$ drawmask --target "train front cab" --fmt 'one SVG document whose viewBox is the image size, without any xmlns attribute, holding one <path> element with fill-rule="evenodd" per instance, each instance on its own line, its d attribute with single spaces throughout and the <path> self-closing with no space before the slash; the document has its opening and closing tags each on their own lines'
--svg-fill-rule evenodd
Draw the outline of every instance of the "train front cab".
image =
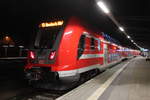
<svg viewBox="0 0 150 100">
<path fill-rule="evenodd" d="M 25 67 L 25 71 L 27 79 L 29 79 L 29 81 L 33 81 L 46 80 L 46 81 L 51 80 L 60 80 L 64 78 L 64 77 L 77 76 L 77 69 L 76 71 L 77 66 L 76 65 L 78 56 L 77 53 L 78 45 L 80 37 L 82 32 L 80 31 L 82 30 L 80 26 L 79 22 L 76 18 L 72 18 L 64 23 L 64 21 L 56 21 L 48 23 L 49 22 L 43 23 L 39 26 L 42 26 L 37 34 L 34 45 L 30 50 L 28 53 L 28 62 L 26 66 Z M 78 53 L 84 52 L 81 50 Z"/>
<path fill-rule="evenodd" d="M 65 24 L 63 20 L 55 20 L 51 22 L 41 23 L 39 26 L 39 32 L 38 30 L 37 34 L 35 38 L 35 41 L 33 45 L 28 52 L 28 62 L 26 66 L 25 67 L 25 71 L 26 77 L 30 82 L 35 81 L 55 81 L 59 77 L 57 72 L 53 71 L 53 66 L 56 65 L 57 61 L 58 51 L 59 46 L 62 39 L 63 34 L 65 26 Z"/>
</svg>

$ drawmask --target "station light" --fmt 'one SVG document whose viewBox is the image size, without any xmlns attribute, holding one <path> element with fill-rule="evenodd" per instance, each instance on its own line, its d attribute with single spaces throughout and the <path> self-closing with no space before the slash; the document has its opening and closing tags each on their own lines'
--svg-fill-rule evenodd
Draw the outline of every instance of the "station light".
<svg viewBox="0 0 150 100">
<path fill-rule="evenodd" d="M 134 42 L 132 39 L 131 42 Z"/>
<path fill-rule="evenodd" d="M 17 46 L 20 48 L 24 48 L 24 46 L 20 45 L 21 46 Z"/>
<path fill-rule="evenodd" d="M 10 39 L 7 35 L 5 38 L 8 42 Z"/>
<path fill-rule="evenodd" d="M 97 5 L 102 9 L 104 13 L 109 14 L 110 12 L 108 8 L 107 7 L 104 2 L 100 1 L 96 3 L 98 4 Z"/>
<path fill-rule="evenodd" d="M 127 37 L 129 39 L 130 39 L 133 44 L 140 48 L 140 46 L 139 46 L 132 40 L 131 39 L 131 38 L 125 31 L 123 27 L 121 27 L 119 23 L 117 22 L 119 21 L 116 21 L 112 14 L 109 14 L 110 12 L 110 11 L 106 5 L 103 1 L 98 1 L 97 4 L 101 9 L 104 13 L 108 14 L 108 15 L 108 16 L 118 27 L 120 31 L 124 33 Z"/>
<path fill-rule="evenodd" d="M 123 27 L 119 27 L 120 31 L 124 32 L 125 31 Z"/>
<path fill-rule="evenodd" d="M 128 34 L 127 38 L 130 39 L 131 38 Z"/>
</svg>

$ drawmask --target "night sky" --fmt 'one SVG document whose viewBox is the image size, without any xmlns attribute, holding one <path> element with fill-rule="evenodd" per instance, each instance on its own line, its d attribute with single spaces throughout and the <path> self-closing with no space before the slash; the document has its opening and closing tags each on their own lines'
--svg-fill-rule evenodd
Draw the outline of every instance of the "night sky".
<svg viewBox="0 0 150 100">
<path fill-rule="evenodd" d="M 101 11 L 97 6 L 95 0 L 1 0 L 0 3 L 0 13 L 1 11 L 0 18 L 0 33 L 7 34 L 11 36 L 15 40 L 16 44 L 20 45 L 24 45 L 28 46 L 33 39 L 32 39 L 32 35 L 36 33 L 38 29 L 38 26 L 41 21 L 50 19 L 55 16 L 72 16 L 72 15 L 81 17 L 94 26 L 103 31 L 104 31 L 115 38 L 120 41 L 123 45 L 133 47 L 133 46 L 125 37 L 124 39 L 125 36 L 120 33 L 117 28 L 105 14 L 101 12 Z M 145 17 L 149 16 L 149 13 L 145 12 L 150 8 L 148 0 L 147 2 L 143 0 L 142 0 L 142 4 L 140 0 L 106 0 L 106 2 L 111 10 L 111 11 L 115 17 L 122 25 L 127 26 L 131 25 L 132 27 L 137 24 L 135 23 L 128 23 L 131 22 L 126 19 L 131 17 L 129 16 L 134 16 L 134 20 L 136 15 L 137 16 L 141 16 L 141 15 Z M 133 33 L 134 31 L 128 29 L 127 32 L 131 33 L 132 32 Z M 138 23 L 138 24 L 140 28 L 141 23 Z M 135 36 L 135 32 L 134 34 L 130 34 L 134 36 Z"/>
<path fill-rule="evenodd" d="M 64 0 L 63 1 L 59 0 L 36 0 L 10 0 L 1 0 L 0 7 L 1 17 L 0 15 L 1 28 L 0 32 L 2 32 L 11 36 L 15 39 L 17 43 L 21 43 L 27 45 L 29 44 L 29 36 L 31 36 L 37 32 L 37 29 L 38 25 L 42 20 L 49 19 L 52 17 L 57 16 L 69 16 L 73 15 L 86 16 L 92 16 L 87 14 L 88 11 L 88 14 L 92 13 L 87 9 L 89 9 L 91 8 L 87 6 L 92 4 L 85 4 L 87 0 Z M 92 1 L 91 3 L 93 3 Z"/>
</svg>

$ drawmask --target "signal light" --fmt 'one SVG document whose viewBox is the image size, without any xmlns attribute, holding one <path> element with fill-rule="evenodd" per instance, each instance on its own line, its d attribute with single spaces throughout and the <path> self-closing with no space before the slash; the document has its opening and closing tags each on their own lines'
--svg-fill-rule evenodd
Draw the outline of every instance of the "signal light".
<svg viewBox="0 0 150 100">
<path fill-rule="evenodd" d="M 31 59 L 35 59 L 35 53 L 33 51 L 29 51 L 29 58 Z"/>
<path fill-rule="evenodd" d="M 53 50 L 51 53 L 50 51 L 49 58 L 50 60 L 54 59 L 54 58 L 56 54 L 55 50 L 54 52 Z"/>
</svg>

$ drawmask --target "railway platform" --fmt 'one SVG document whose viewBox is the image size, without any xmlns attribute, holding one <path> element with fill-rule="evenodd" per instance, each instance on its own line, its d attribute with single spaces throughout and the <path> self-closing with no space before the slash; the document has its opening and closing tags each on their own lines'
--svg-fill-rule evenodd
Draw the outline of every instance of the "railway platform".
<svg viewBox="0 0 150 100">
<path fill-rule="evenodd" d="M 58 98 L 55 100 L 150 100 L 150 61 L 146 61 L 144 57 L 139 56 L 123 62 L 119 64 L 114 67 L 107 70 L 101 74 L 90 80 L 85 83 L 77 88 Z"/>
</svg>

